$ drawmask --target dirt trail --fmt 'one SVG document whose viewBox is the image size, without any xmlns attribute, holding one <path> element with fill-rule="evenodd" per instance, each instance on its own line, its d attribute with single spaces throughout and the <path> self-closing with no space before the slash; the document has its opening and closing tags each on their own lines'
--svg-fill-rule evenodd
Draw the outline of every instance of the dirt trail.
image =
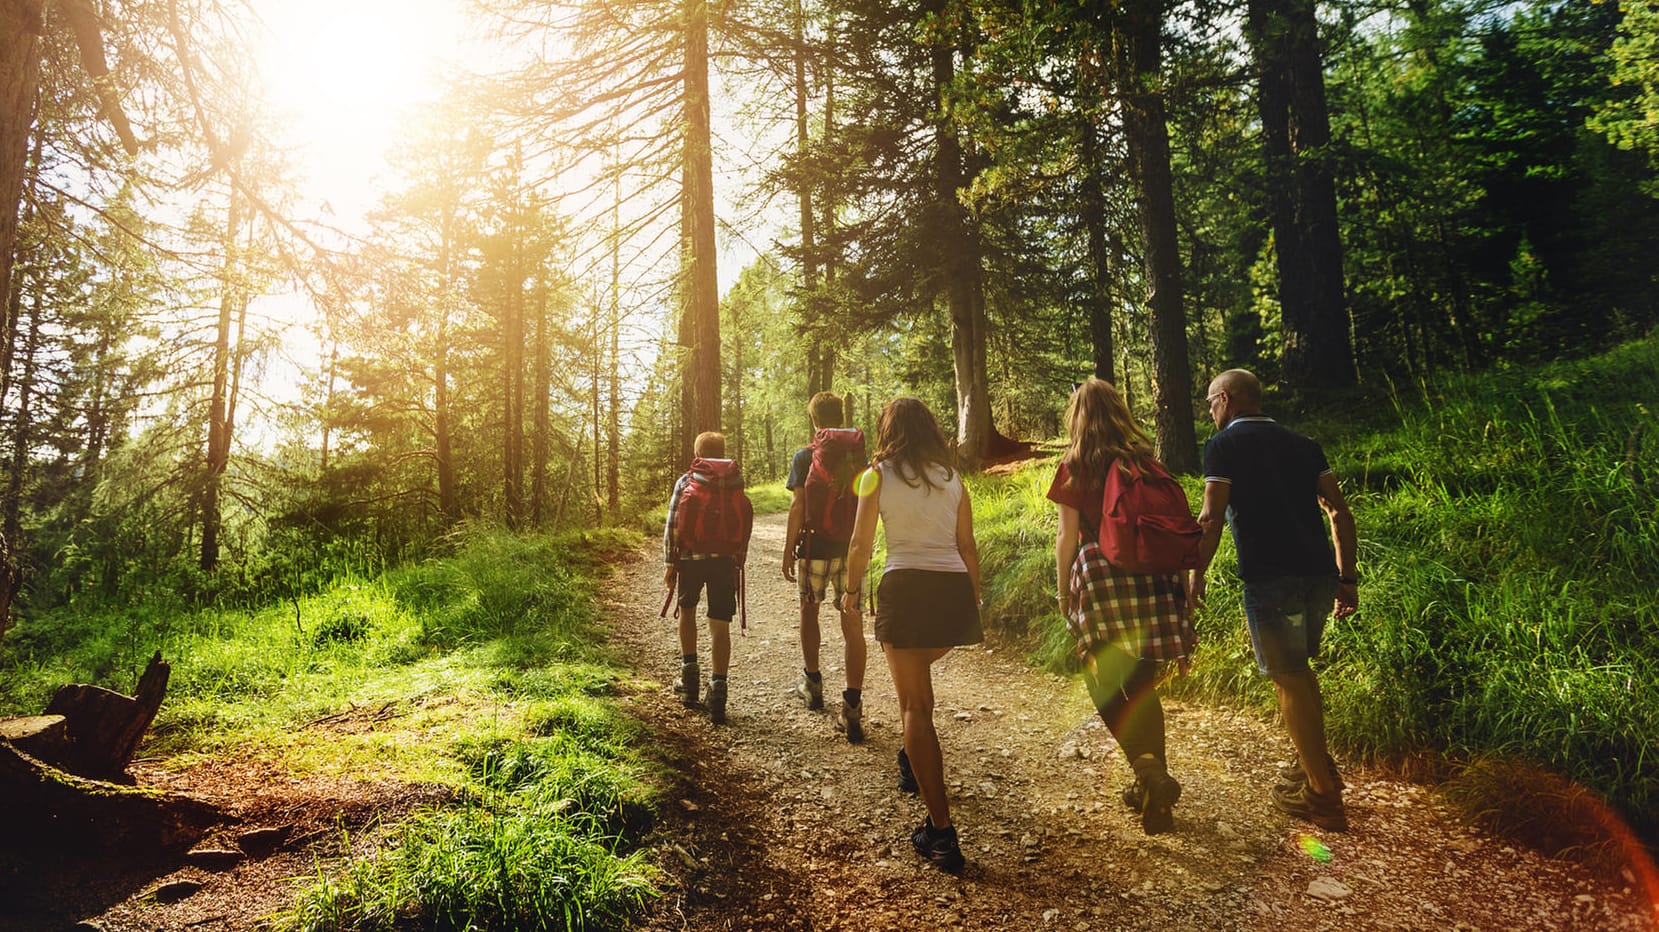
<svg viewBox="0 0 1659 932">
<path fill-rule="evenodd" d="M 1185 788 L 1173 833 L 1149 838 L 1116 797 L 1129 772 L 1078 683 L 1027 668 L 1017 652 L 992 646 L 958 649 L 936 666 L 937 716 L 953 810 L 969 865 L 960 879 L 932 869 L 911 851 L 907 835 L 924 813 L 918 799 L 896 790 L 897 708 L 885 662 L 872 639 L 865 694 L 866 742 L 852 747 L 833 728 L 829 712 L 808 712 L 790 693 L 800 668 L 794 588 L 780 576 L 784 516 L 757 520 L 748 567 L 749 637 L 734 637 L 728 724 L 717 728 L 668 694 L 677 663 L 672 625 L 657 618 L 663 595 L 660 558 L 652 548 L 620 572 L 608 595 L 617 638 L 637 659 L 639 676 L 658 685 L 627 700 L 684 764 L 685 781 L 657 838 L 667 888 L 643 924 L 649 929 L 963 929 L 1058 930 L 1399 929 L 1404 930 L 1647 929 L 1656 927 L 1633 874 L 1603 882 L 1577 866 L 1514 847 L 1461 824 L 1437 805 L 1428 790 L 1356 768 L 1345 771 L 1352 831 L 1328 835 L 1275 813 L 1266 794 L 1289 745 L 1277 730 L 1252 716 L 1196 705 L 1168 703 L 1170 767 Z M 827 700 L 844 686 L 839 630 L 825 610 L 823 665 Z M 1328 861 L 1308 854 L 1314 835 L 1329 851 Z M 699 636 L 705 675 L 708 663 L 706 627 Z"/>
</svg>

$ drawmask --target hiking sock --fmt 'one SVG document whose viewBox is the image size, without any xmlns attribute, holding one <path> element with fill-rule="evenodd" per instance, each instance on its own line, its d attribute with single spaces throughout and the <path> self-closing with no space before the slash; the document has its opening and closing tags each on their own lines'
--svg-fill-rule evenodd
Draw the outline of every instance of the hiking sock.
<svg viewBox="0 0 1659 932">
<path fill-rule="evenodd" d="M 711 674 L 711 683 L 724 683 L 727 679 L 727 674 Z"/>
<path fill-rule="evenodd" d="M 691 665 L 695 665 L 697 662 L 697 655 L 694 654 L 681 655 L 681 660 L 682 664 Z"/>
<path fill-rule="evenodd" d="M 806 678 L 812 682 L 821 684 L 822 680 L 822 675 L 821 671 L 803 671 Z"/>
<path fill-rule="evenodd" d="M 857 707 L 861 706 L 861 688 L 848 688 L 843 690 L 843 700 L 846 705 Z"/>
</svg>

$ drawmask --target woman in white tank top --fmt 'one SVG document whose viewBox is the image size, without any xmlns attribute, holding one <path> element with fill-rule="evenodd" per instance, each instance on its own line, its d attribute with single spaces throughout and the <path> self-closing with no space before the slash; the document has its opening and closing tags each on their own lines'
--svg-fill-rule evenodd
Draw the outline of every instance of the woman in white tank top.
<svg viewBox="0 0 1659 932">
<path fill-rule="evenodd" d="M 878 519 L 886 531 L 887 557 L 877 594 L 876 639 L 883 647 L 901 707 L 903 747 L 899 754 L 901 787 L 918 789 L 927 810 L 926 820 L 911 835 L 917 853 L 948 872 L 960 870 L 964 862 L 948 809 L 940 747 L 932 719 L 934 700 L 930 666 L 956 646 L 983 640 L 978 611 L 980 575 L 968 492 L 951 465 L 952 453 L 931 412 L 916 398 L 899 398 L 885 406 L 878 421 L 875 463 L 859 480 L 860 500 L 847 558 L 849 580 L 862 580 L 871 556 Z M 860 593 L 855 589 L 843 594 L 843 610 L 858 611 Z"/>
</svg>

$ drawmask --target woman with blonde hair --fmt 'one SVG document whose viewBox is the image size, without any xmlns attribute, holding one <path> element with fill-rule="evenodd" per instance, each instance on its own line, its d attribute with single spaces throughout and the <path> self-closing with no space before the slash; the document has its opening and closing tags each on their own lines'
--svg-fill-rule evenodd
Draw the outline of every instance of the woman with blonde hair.
<svg viewBox="0 0 1659 932">
<path fill-rule="evenodd" d="M 911 833 L 916 852 L 943 870 L 958 872 L 964 864 L 945 789 L 942 754 L 932 718 L 934 705 L 931 665 L 956 646 L 977 643 L 983 639 L 978 610 L 980 575 L 969 494 L 951 463 L 953 455 L 932 413 L 916 398 L 898 398 L 883 408 L 878 423 L 874 463 L 859 479 L 860 498 L 848 553 L 848 578 L 858 587 L 870 562 L 878 517 L 886 532 L 886 561 L 877 591 L 876 640 L 882 644 L 900 704 L 904 743 L 899 755 L 901 787 L 913 782 L 927 810 L 924 822 Z M 843 594 L 842 610 L 858 612 L 860 592 L 856 587 Z"/>
<path fill-rule="evenodd" d="M 1146 834 L 1164 833 L 1173 827 L 1172 809 L 1182 788 L 1167 772 L 1164 712 L 1156 688 L 1161 663 L 1174 662 L 1184 667 L 1195 643 L 1183 574 L 1147 574 L 1130 572 L 1109 563 L 1098 546 L 1104 490 L 1110 469 L 1141 470 L 1156 462 L 1148 436 L 1135 421 L 1120 393 L 1109 382 L 1092 378 L 1075 389 L 1066 412 L 1070 441 L 1047 496 L 1057 504 L 1059 523 L 1055 546 L 1058 607 L 1083 659 L 1085 681 L 1095 707 L 1130 762 L 1136 779 L 1123 792 L 1124 803 L 1139 811 Z"/>
</svg>

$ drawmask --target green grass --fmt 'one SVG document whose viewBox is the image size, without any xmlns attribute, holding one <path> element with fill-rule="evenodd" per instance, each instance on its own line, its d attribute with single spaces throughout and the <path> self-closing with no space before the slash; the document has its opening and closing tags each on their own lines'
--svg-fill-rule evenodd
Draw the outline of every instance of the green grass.
<svg viewBox="0 0 1659 932">
<path fill-rule="evenodd" d="M 481 525 L 463 528 L 446 544 L 448 555 L 367 579 L 345 576 L 312 596 L 256 610 L 77 612 L 31 620 L 11 633 L 0 658 L 0 714 L 33 714 L 64 682 L 93 682 L 128 692 L 149 654 L 158 649 L 172 664 L 172 681 L 144 752 L 182 770 L 205 758 L 237 755 L 265 759 L 293 775 L 322 774 L 447 785 L 462 805 L 428 810 L 387 831 L 388 842 L 361 860 L 323 864 L 276 925 L 295 930 L 424 928 L 613 929 L 655 891 L 638 844 L 659 801 L 643 728 L 614 705 L 622 673 L 595 626 L 595 577 L 618 553 L 638 548 L 639 535 L 612 530 L 545 537 L 519 536 Z M 356 717 L 374 721 L 374 728 L 347 727 Z"/>
<path fill-rule="evenodd" d="M 1547 770 L 1601 795 L 1651 835 L 1659 820 L 1659 648 L 1659 432 L 1659 341 L 1647 340 L 1592 359 L 1443 379 L 1403 389 L 1370 391 L 1371 405 L 1293 415 L 1268 405 L 1270 413 L 1322 441 L 1355 510 L 1360 534 L 1361 612 L 1329 627 L 1321 674 L 1333 742 L 1350 754 L 1404 760 L 1429 750 L 1455 760 L 1512 760 Z M 1031 644 L 1038 663 L 1068 670 L 1070 644 L 1052 605 L 1052 506 L 1041 498 L 1054 469 L 1050 462 L 1011 475 L 976 479 L 976 521 L 994 622 Z M 1196 621 L 1201 643 L 1192 674 L 1171 687 L 1182 695 L 1273 709 L 1273 692 L 1253 670 L 1229 540 L 1225 538 L 1210 575 L 1209 604 Z"/>
</svg>

